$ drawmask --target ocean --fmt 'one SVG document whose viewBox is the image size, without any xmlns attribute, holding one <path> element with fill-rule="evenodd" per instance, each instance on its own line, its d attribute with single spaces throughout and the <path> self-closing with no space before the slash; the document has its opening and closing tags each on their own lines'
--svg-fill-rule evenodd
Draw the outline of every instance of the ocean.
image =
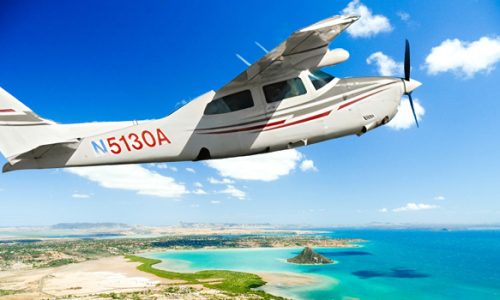
<svg viewBox="0 0 500 300">
<path fill-rule="evenodd" d="M 336 261 L 336 264 L 316 266 L 295 265 L 286 263 L 286 259 L 297 255 L 302 249 L 271 249 L 267 248 L 251 249 L 207 250 L 177 251 L 151 254 L 147 256 L 165 260 L 159 267 L 176 271 L 193 271 L 211 269 L 221 269 L 254 272 L 281 272 L 310 275 L 317 279 L 317 283 L 299 287 L 275 286 L 264 288 L 268 292 L 297 299 L 431 299 L 500 299 L 500 231 L 476 230 L 451 231 L 433 230 L 340 230 L 334 229 L 326 236 L 348 238 L 360 238 L 369 241 L 356 248 L 335 249 L 321 248 L 314 249 L 319 253 Z"/>
</svg>

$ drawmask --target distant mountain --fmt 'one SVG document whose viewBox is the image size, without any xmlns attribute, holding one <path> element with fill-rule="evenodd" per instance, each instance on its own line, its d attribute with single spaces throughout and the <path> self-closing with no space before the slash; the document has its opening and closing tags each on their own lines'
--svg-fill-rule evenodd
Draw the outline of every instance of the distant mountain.
<svg viewBox="0 0 500 300">
<path fill-rule="evenodd" d="M 120 223 L 111 223 L 107 222 L 109 223 L 61 223 L 51 226 L 52 229 L 94 229 L 98 228 L 100 229 L 104 228 L 111 229 L 117 229 L 130 228 L 130 226 L 126 224 Z"/>
<path fill-rule="evenodd" d="M 325 257 L 314 251 L 311 248 L 307 247 L 297 256 L 286 260 L 290 263 L 301 264 L 329 264 L 334 262 L 330 259 Z"/>
</svg>

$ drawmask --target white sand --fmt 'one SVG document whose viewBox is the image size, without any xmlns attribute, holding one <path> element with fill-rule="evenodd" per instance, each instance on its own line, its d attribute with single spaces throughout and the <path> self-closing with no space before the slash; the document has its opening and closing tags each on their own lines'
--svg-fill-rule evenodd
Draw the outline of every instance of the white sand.
<svg viewBox="0 0 500 300">
<path fill-rule="evenodd" d="M 0 288 L 7 290 L 23 290 L 27 292 L 20 295 L 8 296 L 12 299 L 35 299 L 46 298 L 50 296 L 79 295 L 118 292 L 123 292 L 140 290 L 160 284 L 171 284 L 180 282 L 160 278 L 148 273 L 142 272 L 136 269 L 139 263 L 132 263 L 122 257 L 112 257 L 54 268 L 32 270 L 0 272 Z"/>
</svg>

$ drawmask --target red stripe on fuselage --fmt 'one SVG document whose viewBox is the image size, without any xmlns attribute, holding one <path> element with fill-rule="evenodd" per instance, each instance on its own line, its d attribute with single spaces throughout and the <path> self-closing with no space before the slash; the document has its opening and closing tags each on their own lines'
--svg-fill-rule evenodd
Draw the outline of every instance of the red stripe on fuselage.
<svg viewBox="0 0 500 300">
<path fill-rule="evenodd" d="M 11 109 L 0 109 L 0 113 L 15 112 L 15 110 Z"/>
<path fill-rule="evenodd" d="M 222 131 L 200 132 L 202 133 L 199 134 L 213 134 L 232 133 L 237 132 L 254 130 L 261 129 L 277 125 L 283 124 L 285 121 L 286 120 L 282 120 L 278 121 L 269 123 L 252 126 L 248 127 L 231 129 Z"/>
<path fill-rule="evenodd" d="M 265 130 L 272 130 L 290 126 L 310 121 L 324 117 L 328 116 L 329 115 L 331 111 L 327 111 L 317 115 L 312 116 L 299 120 L 284 124 L 280 126 L 278 126 L 271 128 Z"/>
<path fill-rule="evenodd" d="M 337 110 L 340 110 L 346 107 L 358 102 L 367 98 L 371 96 L 386 90 L 387 89 L 384 89 L 364 96 L 360 98 L 350 101 L 339 106 Z"/>
</svg>

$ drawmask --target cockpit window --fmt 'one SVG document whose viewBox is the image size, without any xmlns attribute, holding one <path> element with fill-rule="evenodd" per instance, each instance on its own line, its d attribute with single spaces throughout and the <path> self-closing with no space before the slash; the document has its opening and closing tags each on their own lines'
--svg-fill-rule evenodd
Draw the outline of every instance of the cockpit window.
<svg viewBox="0 0 500 300">
<path fill-rule="evenodd" d="M 212 115 L 232 112 L 245 109 L 254 106 L 254 104 L 250 90 L 245 90 L 240 92 L 222 97 L 214 100 L 207 104 L 204 113 L 206 115 Z"/>
<path fill-rule="evenodd" d="M 335 77 L 321 70 L 314 70 L 309 76 L 309 77 L 312 83 L 316 90 L 318 90 L 333 80 Z"/>
<path fill-rule="evenodd" d="M 270 103 L 280 101 L 284 99 L 301 95 L 306 94 L 306 90 L 302 81 L 300 78 L 294 78 L 288 80 L 268 85 L 263 87 L 264 92 L 267 103 Z"/>
</svg>

